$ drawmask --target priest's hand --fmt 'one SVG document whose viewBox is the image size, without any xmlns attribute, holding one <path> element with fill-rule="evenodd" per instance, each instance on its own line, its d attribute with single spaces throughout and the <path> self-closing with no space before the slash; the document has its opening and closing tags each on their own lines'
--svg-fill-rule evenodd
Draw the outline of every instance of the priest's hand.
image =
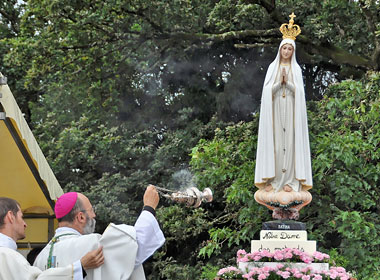
<svg viewBox="0 0 380 280">
<path fill-rule="evenodd" d="M 84 270 L 97 268 L 103 264 L 104 264 L 103 248 L 101 245 L 99 248 L 89 252 L 84 256 L 80 259 L 83 268 Z"/>
<path fill-rule="evenodd" d="M 155 186 L 151 185 L 149 185 L 146 190 L 144 194 L 143 200 L 144 206 L 149 206 L 153 208 L 155 210 L 159 202 L 159 196 Z"/>
</svg>

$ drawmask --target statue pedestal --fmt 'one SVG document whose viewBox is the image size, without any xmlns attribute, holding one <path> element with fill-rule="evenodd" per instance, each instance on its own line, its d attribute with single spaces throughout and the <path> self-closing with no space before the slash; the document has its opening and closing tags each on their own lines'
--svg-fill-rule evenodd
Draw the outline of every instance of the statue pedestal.
<svg viewBox="0 0 380 280">
<path fill-rule="evenodd" d="M 260 232 L 260 240 L 251 240 L 251 252 L 259 252 L 266 251 L 273 253 L 277 250 L 282 250 L 287 248 L 292 249 L 296 249 L 311 256 L 316 252 L 316 241 L 307 240 L 306 224 L 294 221 L 272 221 L 263 223 L 262 229 Z M 275 268 L 281 265 L 291 268 L 304 269 L 309 267 L 314 271 L 318 271 L 329 270 L 329 265 L 326 263 L 297 263 L 284 260 L 284 262 L 279 261 L 277 262 L 263 262 L 257 261 L 239 262 L 238 266 L 241 271 L 249 271 L 255 267 L 270 267 Z"/>
<path fill-rule="evenodd" d="M 306 227 L 304 223 L 293 221 L 272 221 L 263 223 L 263 230 L 260 231 L 260 240 L 251 240 L 251 251 L 261 251 L 266 250 L 272 253 L 276 250 L 281 250 L 287 248 L 297 249 L 303 252 L 307 253 L 311 255 L 316 251 L 316 241 L 308 241 L 307 236 Z"/>
</svg>

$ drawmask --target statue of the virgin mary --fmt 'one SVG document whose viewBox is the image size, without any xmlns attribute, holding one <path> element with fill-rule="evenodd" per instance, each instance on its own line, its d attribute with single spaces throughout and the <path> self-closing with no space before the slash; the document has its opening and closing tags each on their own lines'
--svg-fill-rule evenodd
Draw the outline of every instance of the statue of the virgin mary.
<svg viewBox="0 0 380 280">
<path fill-rule="evenodd" d="M 297 62 L 295 53 L 296 49 L 295 40 L 301 31 L 298 25 L 293 24 L 294 12 L 290 17 L 289 24 L 283 24 L 280 28 L 284 38 L 280 44 L 276 58 L 268 67 L 263 87 L 261 103 L 255 176 L 255 184 L 259 189 L 255 194 L 255 200 L 273 210 L 273 217 L 279 219 L 297 219 L 301 208 L 311 202 L 312 197 L 308 191 L 312 186 L 312 178 L 306 106 L 302 72 Z"/>
</svg>

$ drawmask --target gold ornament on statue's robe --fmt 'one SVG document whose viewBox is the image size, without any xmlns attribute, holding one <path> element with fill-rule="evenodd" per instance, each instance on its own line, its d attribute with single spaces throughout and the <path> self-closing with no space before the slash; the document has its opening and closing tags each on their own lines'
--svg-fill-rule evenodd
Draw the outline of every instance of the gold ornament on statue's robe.
<svg viewBox="0 0 380 280">
<path fill-rule="evenodd" d="M 286 23 L 282 24 L 280 28 L 279 28 L 281 33 L 283 34 L 283 39 L 290 38 L 288 39 L 296 40 L 296 37 L 301 33 L 301 29 L 298 25 L 294 24 L 294 17 L 296 17 L 294 13 L 288 16 L 292 19 L 289 20 L 289 23 Z"/>
</svg>

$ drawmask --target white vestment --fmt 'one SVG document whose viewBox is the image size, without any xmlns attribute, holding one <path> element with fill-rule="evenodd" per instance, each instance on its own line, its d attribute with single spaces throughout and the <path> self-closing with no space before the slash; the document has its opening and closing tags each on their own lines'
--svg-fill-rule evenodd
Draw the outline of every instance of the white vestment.
<svg viewBox="0 0 380 280">
<path fill-rule="evenodd" d="M 36 279 L 41 280 L 70 280 L 74 279 L 74 269 L 73 265 L 69 265 L 64 267 L 59 268 L 49 269 L 45 271 L 42 271 L 38 268 L 30 265 L 26 259 L 19 253 L 16 250 L 17 247 L 15 241 L 13 245 L 13 243 L 8 240 L 6 240 L 10 238 L 0 233 L 0 280 L 32 280 Z M 82 275 L 81 265 L 80 267 L 80 275 Z"/>
<path fill-rule="evenodd" d="M 299 184 L 302 184 L 302 189 L 307 190 L 312 187 L 311 159 L 310 154 L 305 95 L 301 68 L 296 61 L 295 50 L 295 42 L 290 39 L 285 39 L 281 42 L 276 59 L 272 62 L 268 68 L 264 83 L 261 102 L 255 175 L 255 186 L 262 187 L 270 183 L 276 191 L 280 191 L 286 183 L 296 191 L 300 190 Z M 279 84 L 280 68 L 280 53 L 281 47 L 285 44 L 291 44 L 294 49 L 290 66 L 286 69 L 288 73 L 288 82 L 286 86 Z M 285 98 L 281 97 L 285 94 Z"/>
<path fill-rule="evenodd" d="M 165 239 L 157 221 L 151 213 L 143 210 L 134 227 L 123 224 L 121 225 L 110 224 L 102 235 L 98 234 L 92 234 L 82 235 L 74 229 L 66 227 L 57 229 L 55 237 L 61 236 L 58 241 L 54 246 L 52 255 L 56 257 L 55 265 L 59 267 L 72 262 L 72 260 L 80 258 L 87 252 L 102 246 L 105 260 L 104 264 L 98 268 L 86 270 L 87 274 L 86 280 L 128 280 L 142 280 L 146 278 L 142 268 L 142 263 L 158 249 L 163 245 Z M 43 270 L 46 269 L 51 245 L 51 241 L 41 252 L 36 259 L 34 265 Z"/>
</svg>

